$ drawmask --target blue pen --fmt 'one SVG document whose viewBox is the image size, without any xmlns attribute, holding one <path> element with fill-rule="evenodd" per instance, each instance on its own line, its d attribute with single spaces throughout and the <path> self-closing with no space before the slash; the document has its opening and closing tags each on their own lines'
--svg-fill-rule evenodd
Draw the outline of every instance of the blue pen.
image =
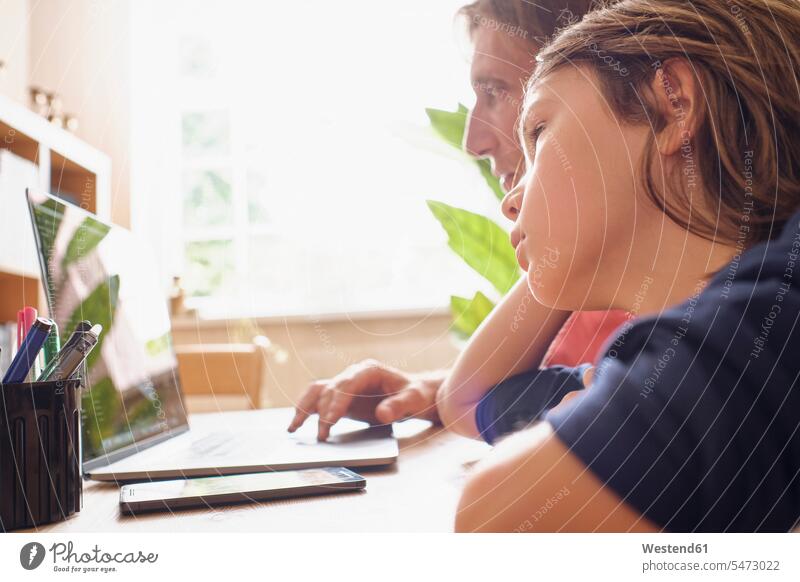
<svg viewBox="0 0 800 582">
<path fill-rule="evenodd" d="M 53 324 L 52 320 L 45 318 L 37 318 L 34 322 L 21 344 L 17 353 L 3 378 L 3 384 L 7 384 L 20 383 L 24 382 L 49 334 Z"/>
</svg>

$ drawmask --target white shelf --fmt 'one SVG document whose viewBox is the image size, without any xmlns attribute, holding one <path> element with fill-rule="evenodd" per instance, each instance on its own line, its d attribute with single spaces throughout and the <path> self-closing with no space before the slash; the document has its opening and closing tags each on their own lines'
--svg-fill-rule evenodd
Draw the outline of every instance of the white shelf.
<svg viewBox="0 0 800 582">
<path fill-rule="evenodd" d="M 45 119 L 8 97 L 0 95 L 0 321 L 14 320 L 18 309 L 24 304 L 35 305 L 42 309 L 43 297 L 38 281 L 40 272 L 30 219 L 24 192 L 27 186 L 54 193 L 58 189 L 107 221 L 110 217 L 111 162 L 109 156 L 93 148 L 74 135 L 51 124 Z"/>
<path fill-rule="evenodd" d="M 39 169 L 36 164 L 18 156 L 7 150 L 0 150 L 0 224 L 0 271 L 12 274 L 38 278 L 39 268 L 35 244 L 25 197 L 25 189 L 29 187 L 38 187 Z"/>
</svg>

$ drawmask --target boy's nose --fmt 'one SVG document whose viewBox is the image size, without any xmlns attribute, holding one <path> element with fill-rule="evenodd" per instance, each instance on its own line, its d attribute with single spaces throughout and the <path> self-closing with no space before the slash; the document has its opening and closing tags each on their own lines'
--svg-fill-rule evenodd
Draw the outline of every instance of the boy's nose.
<svg viewBox="0 0 800 582">
<path fill-rule="evenodd" d="M 522 197 L 524 189 L 524 185 L 525 181 L 523 176 L 518 182 L 512 190 L 507 193 L 502 202 L 501 206 L 503 214 L 510 220 L 516 221 L 519 215 L 521 208 Z"/>
</svg>

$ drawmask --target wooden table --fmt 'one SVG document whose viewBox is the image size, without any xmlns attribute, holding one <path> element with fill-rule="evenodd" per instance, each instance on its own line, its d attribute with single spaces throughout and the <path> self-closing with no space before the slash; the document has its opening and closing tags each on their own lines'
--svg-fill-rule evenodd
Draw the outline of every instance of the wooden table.
<svg viewBox="0 0 800 582">
<path fill-rule="evenodd" d="M 119 488 L 115 485 L 88 481 L 84 482 L 84 505 L 82 511 L 66 521 L 41 527 L 36 531 L 56 533 L 91 532 L 205 532 L 210 531 L 265 532 L 393 532 L 452 531 L 455 509 L 467 469 L 487 451 L 488 445 L 452 434 L 425 421 L 411 420 L 394 425 L 400 446 L 400 455 L 397 464 L 387 468 L 355 469 L 367 479 L 366 491 L 210 508 L 154 513 L 132 516 L 121 515 L 118 508 Z M 201 427 L 211 415 L 197 414 L 190 417 L 191 426 Z M 275 409 L 276 416 L 286 417 L 285 410 Z"/>
</svg>

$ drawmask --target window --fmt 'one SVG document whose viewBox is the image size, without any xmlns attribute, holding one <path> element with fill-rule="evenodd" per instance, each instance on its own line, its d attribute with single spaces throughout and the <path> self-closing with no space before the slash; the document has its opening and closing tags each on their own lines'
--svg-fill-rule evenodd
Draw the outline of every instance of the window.
<svg viewBox="0 0 800 582">
<path fill-rule="evenodd" d="M 392 5 L 378 2 L 307 0 L 298 3 L 216 2 L 201 1 L 160 3 L 149 0 L 134 3 L 133 176 L 134 229 L 144 231 L 161 250 L 159 267 L 165 278 L 180 273 L 194 305 L 209 314 L 225 316 L 445 308 L 452 293 L 469 295 L 486 284 L 448 249 L 445 235 L 424 202 L 432 198 L 500 218 L 498 204 L 473 167 L 437 139 L 428 128 L 424 107 L 453 108 L 470 97 L 467 55 L 452 19 L 462 0 L 414 0 Z"/>
</svg>

